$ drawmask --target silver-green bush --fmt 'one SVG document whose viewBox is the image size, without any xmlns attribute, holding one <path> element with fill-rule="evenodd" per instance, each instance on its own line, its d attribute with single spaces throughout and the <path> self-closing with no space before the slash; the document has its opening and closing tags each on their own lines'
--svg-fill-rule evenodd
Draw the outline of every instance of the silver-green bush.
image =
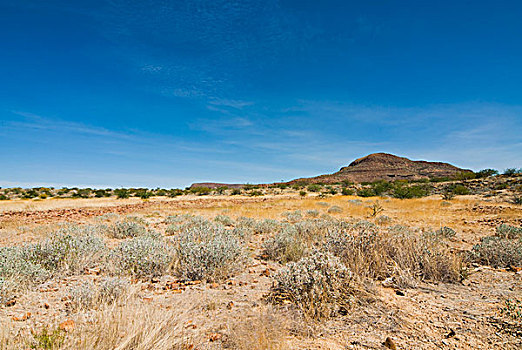
<svg viewBox="0 0 522 350">
<path fill-rule="evenodd" d="M 238 270 L 243 263 L 245 258 L 245 253 L 239 238 L 230 230 L 226 230 L 223 226 L 207 224 L 185 228 L 176 238 L 176 250 L 178 262 L 177 268 L 180 275 L 184 278 L 191 280 L 218 280 L 224 278 Z"/>
<path fill-rule="evenodd" d="M 155 235 L 145 235 L 122 242 L 111 251 L 110 258 L 114 265 L 113 267 L 116 273 L 131 275 L 138 277 L 156 277 L 168 272 L 172 265 L 174 257 L 174 251 L 172 247 L 166 240 L 159 236 Z"/>
<path fill-rule="evenodd" d="M 292 262 L 288 264 L 275 275 L 275 279 L 276 283 L 271 292 L 271 298 L 275 301 L 288 300 L 298 307 L 306 316 L 317 319 L 328 317 L 343 308 L 345 309 L 349 306 L 351 272 L 339 259 L 330 253 L 316 251 L 315 253 L 308 257 L 303 258 L 297 262 Z"/>
</svg>

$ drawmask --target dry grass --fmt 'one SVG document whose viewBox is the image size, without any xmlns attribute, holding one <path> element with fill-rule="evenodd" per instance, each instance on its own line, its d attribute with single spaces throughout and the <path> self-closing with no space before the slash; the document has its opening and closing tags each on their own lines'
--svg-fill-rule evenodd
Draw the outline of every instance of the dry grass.
<svg viewBox="0 0 522 350">
<path fill-rule="evenodd" d="M 278 311 L 268 307 L 260 310 L 255 314 L 236 320 L 229 325 L 230 331 L 228 338 L 223 347 L 241 350 L 279 350 L 288 349 L 287 339 L 288 335 L 286 330 L 288 326 L 283 318 Z"/>
</svg>

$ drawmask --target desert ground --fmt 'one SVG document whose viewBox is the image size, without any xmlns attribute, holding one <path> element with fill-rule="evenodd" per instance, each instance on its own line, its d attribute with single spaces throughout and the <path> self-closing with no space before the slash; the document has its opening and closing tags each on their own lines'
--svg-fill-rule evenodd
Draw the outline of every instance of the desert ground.
<svg viewBox="0 0 522 350">
<path fill-rule="evenodd" d="M 2 349 L 515 349 L 522 348 L 522 247 L 521 243 L 522 207 L 503 200 L 469 195 L 446 200 L 437 195 L 414 199 L 401 199 L 334 195 L 321 198 L 313 194 L 303 197 L 290 192 L 259 197 L 214 195 L 210 196 L 186 195 L 174 198 L 126 199 L 111 198 L 15 200 L 0 202 L 1 285 L 0 342 Z"/>
</svg>

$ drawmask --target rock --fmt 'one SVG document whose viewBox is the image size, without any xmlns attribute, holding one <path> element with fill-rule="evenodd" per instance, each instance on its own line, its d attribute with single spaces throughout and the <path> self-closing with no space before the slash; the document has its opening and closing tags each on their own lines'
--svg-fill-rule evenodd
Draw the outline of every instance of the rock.
<svg viewBox="0 0 522 350">
<path fill-rule="evenodd" d="M 263 270 L 261 274 L 259 275 L 262 276 L 270 277 L 271 274 L 270 269 L 266 268 L 268 269 Z"/>
<path fill-rule="evenodd" d="M 28 312 L 24 314 L 19 316 L 13 316 L 12 319 L 14 321 L 24 321 L 28 320 L 31 316 L 31 314 L 32 313 Z"/>
<path fill-rule="evenodd" d="M 75 322 L 71 319 L 69 319 L 59 324 L 59 329 L 67 332 L 72 331 L 75 327 Z"/>
<path fill-rule="evenodd" d="M 43 306 L 45 309 L 49 309 L 50 307 L 50 306 L 46 301 L 43 305 Z"/>
<path fill-rule="evenodd" d="M 6 307 L 11 307 L 15 305 L 16 303 L 16 299 L 12 299 L 8 301 L 5 304 Z"/>
<path fill-rule="evenodd" d="M 396 350 L 397 348 L 395 342 L 389 337 L 388 337 L 384 340 L 386 341 L 382 344 L 387 348 L 389 349 Z"/>
<path fill-rule="evenodd" d="M 220 340 L 222 337 L 222 335 L 218 333 L 212 333 L 209 335 L 209 339 L 212 343 L 213 342 Z"/>
<path fill-rule="evenodd" d="M 215 282 L 213 282 L 212 284 L 211 282 L 210 288 L 215 289 L 219 288 L 219 284 Z"/>
</svg>

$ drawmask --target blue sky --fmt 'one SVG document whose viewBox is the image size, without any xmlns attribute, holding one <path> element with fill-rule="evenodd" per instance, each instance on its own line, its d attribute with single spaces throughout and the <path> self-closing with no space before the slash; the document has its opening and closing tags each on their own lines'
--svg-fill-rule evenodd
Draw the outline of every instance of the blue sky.
<svg viewBox="0 0 522 350">
<path fill-rule="evenodd" d="M 522 166 L 522 3 L 518 1 L 235 1 L 229 0 L 199 1 L 60 1 L 0 0 L 0 186 L 108 186 L 183 187 L 198 181 L 243 182 L 272 182 L 336 171 L 354 159 L 373 152 L 388 152 L 416 159 L 445 161 L 476 170 L 488 167 L 499 169 Z"/>
</svg>

